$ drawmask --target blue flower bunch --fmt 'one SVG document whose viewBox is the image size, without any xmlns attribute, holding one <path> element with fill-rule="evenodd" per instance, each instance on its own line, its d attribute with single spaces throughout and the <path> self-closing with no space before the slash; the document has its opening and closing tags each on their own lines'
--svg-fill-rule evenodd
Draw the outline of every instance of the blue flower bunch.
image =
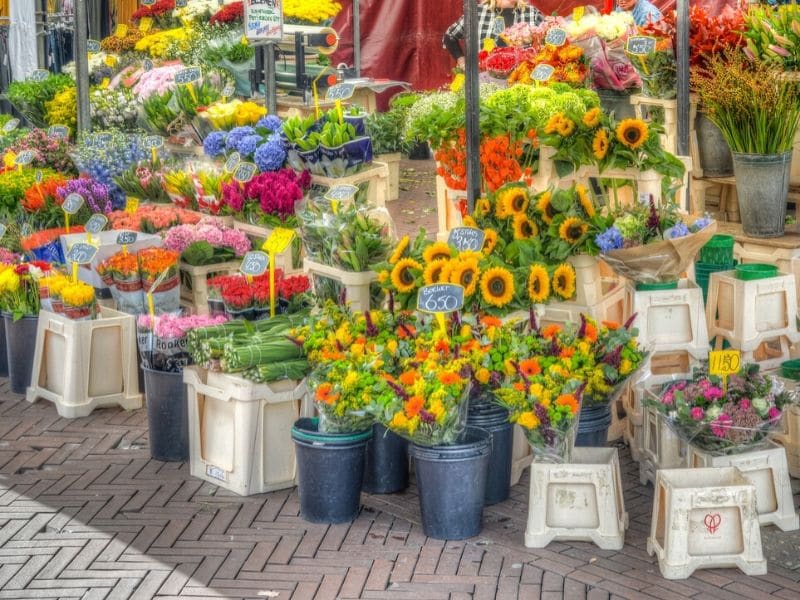
<svg viewBox="0 0 800 600">
<path fill-rule="evenodd" d="M 708 227 L 712 223 L 712 219 L 705 217 L 698 218 L 692 222 L 685 221 L 674 209 L 664 208 L 660 216 L 656 211 L 655 206 L 648 208 L 630 209 L 613 220 L 613 224 L 595 236 L 595 242 L 601 253 L 607 253 L 614 250 L 639 246 L 652 242 L 667 239 L 678 239 L 698 232 Z"/>
<path fill-rule="evenodd" d="M 248 126 L 236 127 L 228 132 L 216 131 L 209 134 L 205 139 L 203 145 L 205 154 L 212 158 L 218 158 L 234 152 L 238 152 L 242 160 L 253 161 L 262 172 L 279 170 L 283 165 L 286 159 L 286 149 L 284 141 L 281 136 L 282 122 L 280 118 L 274 115 L 268 115 L 259 120 L 254 127 Z"/>
</svg>

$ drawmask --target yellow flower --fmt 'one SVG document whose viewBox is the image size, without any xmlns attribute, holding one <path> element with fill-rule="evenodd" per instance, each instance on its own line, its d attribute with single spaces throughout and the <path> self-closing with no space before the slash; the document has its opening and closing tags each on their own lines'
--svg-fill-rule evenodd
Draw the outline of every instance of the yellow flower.
<svg viewBox="0 0 800 600">
<path fill-rule="evenodd" d="M 528 296 L 532 303 L 545 303 L 550 294 L 550 282 L 547 270 L 542 264 L 533 264 L 530 268 L 528 283 Z"/>
<path fill-rule="evenodd" d="M 383 270 L 378 273 L 378 277 L 377 278 L 379 283 L 384 283 L 388 281 L 390 276 L 390 272 L 387 270 Z"/>
<path fill-rule="evenodd" d="M 577 184 L 575 189 L 578 196 L 579 202 L 585 214 L 590 218 L 596 215 L 596 210 L 593 202 L 585 186 L 581 184 Z"/>
<path fill-rule="evenodd" d="M 484 241 L 483 250 L 484 254 L 488 256 L 494 249 L 498 241 L 498 234 L 495 230 L 491 229 L 485 229 L 484 231 L 485 237 Z"/>
<path fill-rule="evenodd" d="M 386 346 L 387 350 L 392 356 L 396 355 L 397 350 L 398 348 L 398 344 L 396 340 L 395 339 L 391 339 L 387 342 Z"/>
<path fill-rule="evenodd" d="M 416 275 L 412 270 L 422 271 L 422 266 L 415 260 L 409 258 L 405 258 L 399 260 L 395 265 L 391 273 L 391 280 L 393 285 L 399 293 L 408 293 L 412 291 L 416 288 Z"/>
<path fill-rule="evenodd" d="M 515 185 L 509 188 L 507 192 L 503 194 L 502 199 L 504 206 L 503 212 L 508 216 L 520 214 L 524 214 L 527 210 L 530 200 L 527 188 Z"/>
<path fill-rule="evenodd" d="M 547 134 L 557 133 L 562 127 L 562 123 L 566 117 L 563 113 L 557 113 L 552 115 L 545 126 L 544 132 Z"/>
<path fill-rule="evenodd" d="M 557 128 L 557 133 L 562 137 L 568 137 L 574 132 L 575 128 L 575 123 L 571 119 L 564 117 L 560 122 Z"/>
<path fill-rule="evenodd" d="M 389 429 L 405 430 L 409 427 L 409 421 L 402 410 L 395 413 L 389 425 Z"/>
<path fill-rule="evenodd" d="M 561 224 L 559 228 L 559 235 L 560 239 L 569 243 L 574 244 L 578 243 L 588 230 L 588 224 L 581 219 L 576 217 L 567 217 Z"/>
<path fill-rule="evenodd" d="M 410 243 L 410 239 L 408 235 L 406 235 L 398 241 L 397 245 L 393 251 L 389 259 L 389 264 L 394 264 L 398 262 L 402 257 L 406 251 Z"/>
<path fill-rule="evenodd" d="M 478 216 L 484 216 L 488 215 L 491 211 L 491 202 L 486 198 L 480 198 L 477 202 L 475 212 Z"/>
<path fill-rule="evenodd" d="M 649 131 L 646 123 L 639 119 L 625 119 L 618 124 L 615 134 L 616 133 L 617 140 L 630 149 L 635 150 L 642 146 L 647 141 Z"/>
<path fill-rule="evenodd" d="M 633 369 L 633 363 L 628 359 L 621 359 L 619 371 L 621 373 L 619 374 L 624 376 L 630 374 Z"/>
<path fill-rule="evenodd" d="M 427 411 L 432 414 L 438 422 L 442 421 L 446 414 L 446 411 L 443 403 L 440 399 L 436 399 L 431 402 Z"/>
<path fill-rule="evenodd" d="M 500 308 L 504 307 L 512 301 L 514 296 L 514 281 L 512 273 L 508 270 L 502 267 L 494 267 L 485 271 L 482 276 L 480 282 L 480 287 L 483 300 L 488 304 Z"/>
<path fill-rule="evenodd" d="M 462 225 L 466 227 L 469 227 L 478 228 L 476 221 L 470 216 L 468 215 L 462 218 Z"/>
<path fill-rule="evenodd" d="M 256 123 L 260 119 L 267 114 L 267 109 L 251 101 L 250 101 L 240 103 L 236 109 L 235 116 L 236 125 L 241 126 L 250 125 Z"/>
<path fill-rule="evenodd" d="M 431 263 L 437 260 L 443 259 L 448 260 L 451 258 L 451 247 L 445 242 L 435 242 L 426 248 L 423 252 L 423 260 L 427 263 Z"/>
<path fill-rule="evenodd" d="M 453 264 L 450 274 L 450 282 L 464 287 L 464 293 L 465 297 L 470 297 L 476 290 L 479 274 L 479 268 L 478 261 L 474 259 L 459 261 Z"/>
<path fill-rule="evenodd" d="M 466 324 L 464 324 L 461 328 L 460 332 L 460 336 L 466 338 L 470 337 L 472 334 L 472 329 L 470 325 Z"/>
<path fill-rule="evenodd" d="M 359 380 L 359 373 L 355 371 L 348 371 L 342 383 L 342 388 L 345 390 L 350 390 L 356 386 Z"/>
<path fill-rule="evenodd" d="M 537 428 L 539 426 L 540 422 L 537 416 L 531 411 L 526 411 L 517 416 L 517 423 L 524 428 L 529 430 Z"/>
<path fill-rule="evenodd" d="M 78 282 L 66 285 L 60 290 L 60 295 L 64 303 L 69 306 L 76 307 L 83 307 L 92 304 L 95 299 L 95 294 L 93 286 L 87 284 L 82 282 Z"/>
<path fill-rule="evenodd" d="M 609 143 L 608 132 L 604 129 L 599 129 L 595 135 L 592 144 L 593 154 L 596 160 L 601 160 L 606 157 L 609 147 Z"/>
<path fill-rule="evenodd" d="M 489 382 L 490 376 L 491 374 L 489 370 L 485 368 L 481 368 L 476 371 L 475 377 L 478 382 L 485 385 Z"/>
<path fill-rule="evenodd" d="M 593 128 L 600 124 L 600 118 L 602 113 L 600 107 L 594 107 L 586 112 L 583 116 L 582 120 L 583 124 L 588 127 Z"/>
<path fill-rule="evenodd" d="M 541 214 L 542 220 L 549 225 L 552 221 L 555 214 L 555 211 L 552 205 L 552 195 L 550 191 L 544 191 L 539 197 L 537 204 L 537 209 Z"/>
<path fill-rule="evenodd" d="M 513 220 L 514 240 L 526 240 L 537 236 L 539 232 L 536 224 L 524 214 L 515 214 Z"/>
<path fill-rule="evenodd" d="M 432 262 L 425 266 L 423 273 L 423 277 L 424 285 L 429 285 L 449 280 L 450 266 L 450 261 L 442 259 Z"/>
<path fill-rule="evenodd" d="M 561 298 L 565 300 L 571 299 L 576 290 L 576 274 L 574 268 L 568 263 L 562 263 L 555 269 L 551 284 L 553 292 Z"/>
</svg>

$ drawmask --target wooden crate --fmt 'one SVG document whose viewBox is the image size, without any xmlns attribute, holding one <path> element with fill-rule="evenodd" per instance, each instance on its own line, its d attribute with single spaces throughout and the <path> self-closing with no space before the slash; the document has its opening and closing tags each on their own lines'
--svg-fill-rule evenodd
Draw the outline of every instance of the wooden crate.
<svg viewBox="0 0 800 600">
<path fill-rule="evenodd" d="M 370 168 L 365 169 L 354 174 L 338 178 L 332 178 L 319 175 L 312 175 L 312 184 L 329 188 L 338 185 L 353 185 L 358 186 L 363 183 L 368 183 L 369 187 L 368 192 L 368 202 L 373 205 L 384 208 L 390 197 L 389 170 L 387 164 L 379 162 L 373 162 Z"/>
</svg>

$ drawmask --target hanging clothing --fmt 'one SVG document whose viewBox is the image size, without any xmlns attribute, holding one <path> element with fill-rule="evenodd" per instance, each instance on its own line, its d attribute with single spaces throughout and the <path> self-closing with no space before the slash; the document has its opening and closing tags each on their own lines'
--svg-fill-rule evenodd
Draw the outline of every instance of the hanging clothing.
<svg viewBox="0 0 800 600">
<path fill-rule="evenodd" d="M 10 0 L 11 23 L 9 29 L 9 52 L 11 63 L 11 68 L 14 80 L 25 80 L 38 66 L 38 57 L 36 27 L 35 3 L 30 0 Z"/>
</svg>

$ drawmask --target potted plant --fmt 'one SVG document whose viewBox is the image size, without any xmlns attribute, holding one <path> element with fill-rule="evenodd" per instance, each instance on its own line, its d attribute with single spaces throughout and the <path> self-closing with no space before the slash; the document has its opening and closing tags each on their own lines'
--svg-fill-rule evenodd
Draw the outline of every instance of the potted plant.
<svg viewBox="0 0 800 600">
<path fill-rule="evenodd" d="M 795 82 L 786 78 L 780 68 L 760 60 L 749 60 L 743 53 L 729 51 L 711 57 L 706 67 L 695 71 L 690 78 L 697 91 L 710 119 L 718 126 L 732 151 L 735 177 L 743 230 L 746 235 L 757 237 L 775 237 L 783 235 L 784 229 L 792 152 L 800 114 L 800 89 Z"/>
</svg>

